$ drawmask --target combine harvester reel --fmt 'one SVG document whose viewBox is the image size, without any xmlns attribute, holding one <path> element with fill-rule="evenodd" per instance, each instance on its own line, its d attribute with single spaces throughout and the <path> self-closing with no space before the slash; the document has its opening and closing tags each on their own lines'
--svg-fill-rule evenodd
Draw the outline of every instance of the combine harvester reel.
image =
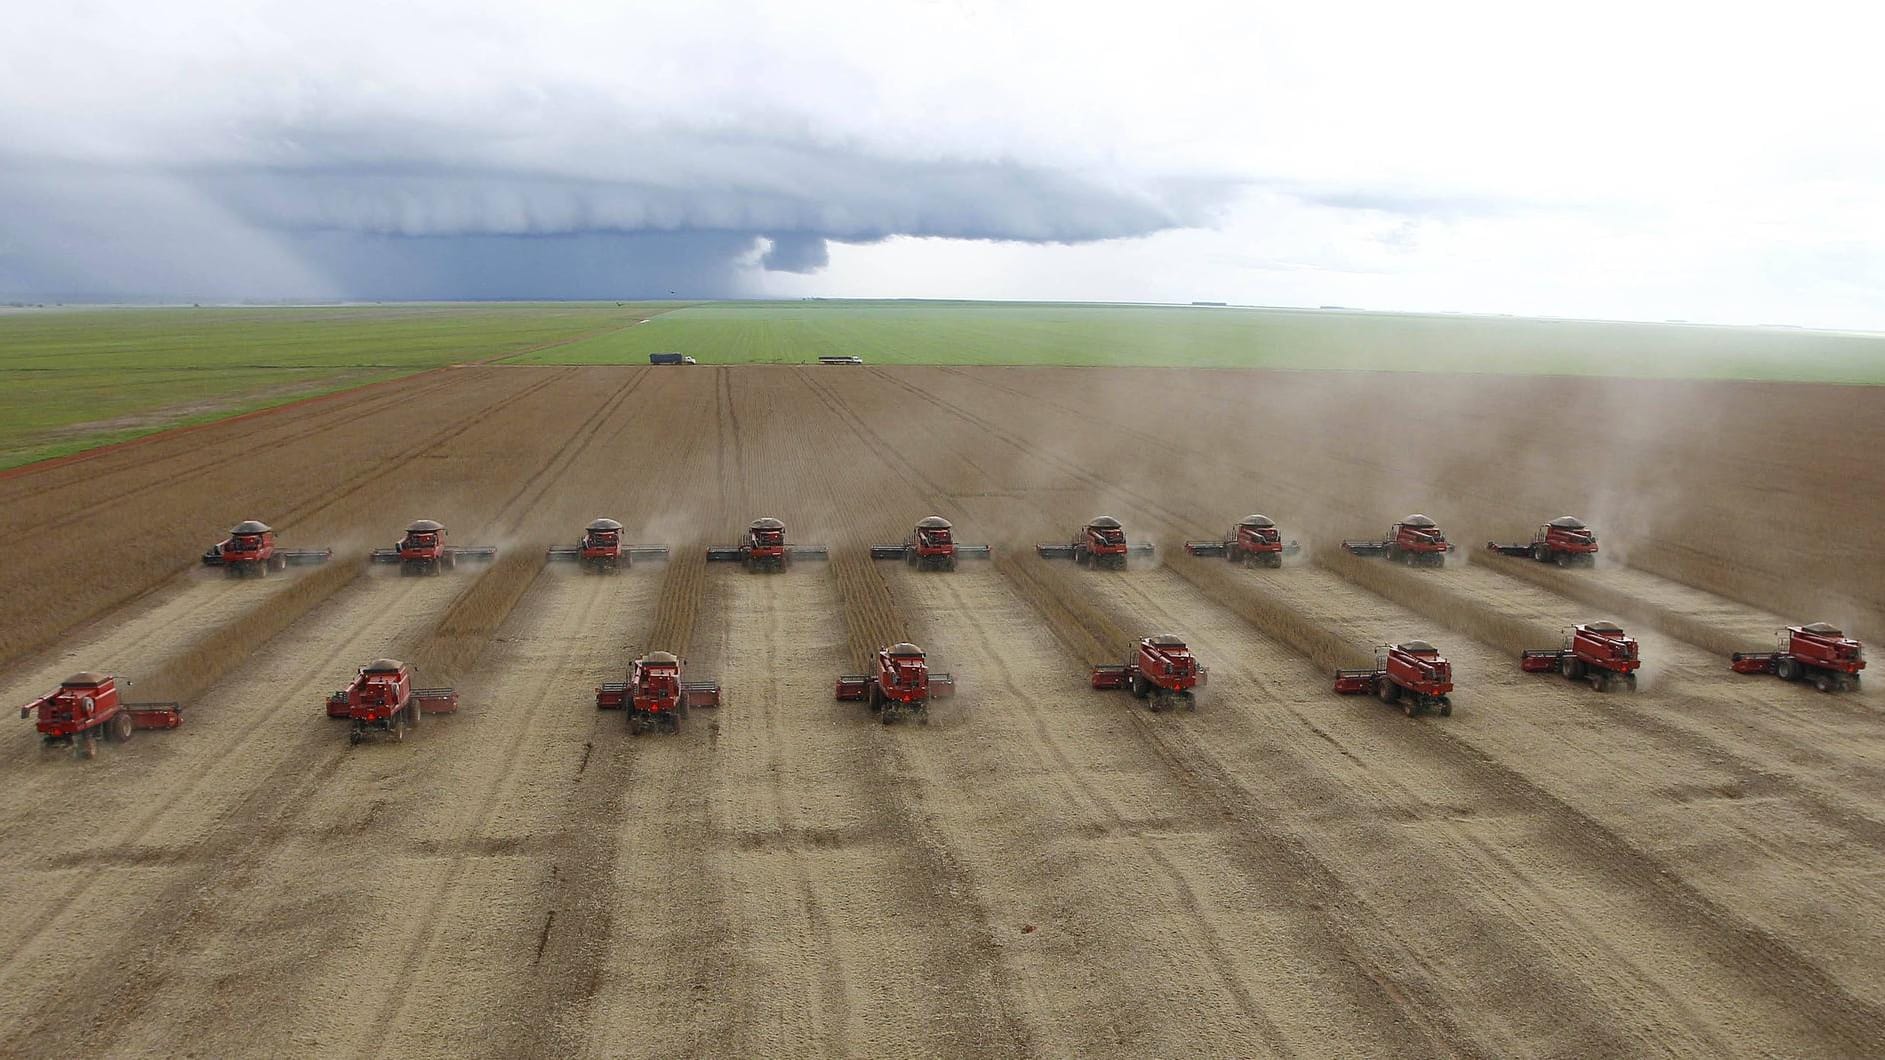
<svg viewBox="0 0 1885 1060">
<path fill-rule="evenodd" d="M 98 738 L 124 744 L 139 729 L 173 730 L 181 725 L 183 708 L 178 702 L 127 702 L 122 699 L 118 681 L 114 676 L 86 671 L 67 677 L 58 688 L 20 708 L 22 720 L 37 715 L 36 728 L 42 739 L 42 748 L 70 746 L 77 757 L 89 759 L 96 756 Z"/>
<path fill-rule="evenodd" d="M 1585 680 L 1596 690 L 1605 692 L 1623 689 L 1634 691 L 1637 686 L 1637 671 L 1641 665 L 1637 641 L 1625 634 L 1621 627 L 1612 622 L 1595 622 L 1575 626 L 1565 633 L 1563 648 L 1525 650 L 1521 656 L 1521 667 L 1526 672 L 1559 672 L 1572 681 Z"/>
<path fill-rule="evenodd" d="M 638 545 L 625 545 L 621 543 L 622 524 L 610 518 L 598 518 L 586 526 L 583 536 L 574 547 L 549 547 L 546 556 L 546 563 L 577 563 L 584 573 L 612 574 L 636 561 L 665 560 L 670 556 L 668 546 Z"/>
<path fill-rule="evenodd" d="M 1392 561 L 1414 566 L 1442 567 L 1447 554 L 1457 547 L 1449 542 L 1434 520 L 1424 515 L 1414 514 L 1390 526 L 1385 540 L 1343 540 L 1341 547 L 1352 554 L 1365 557 L 1385 556 Z"/>
<path fill-rule="evenodd" d="M 1226 557 L 1233 564 L 1281 568 L 1284 557 L 1298 555 L 1302 549 L 1296 540 L 1283 541 L 1274 521 L 1260 514 L 1252 514 L 1239 521 L 1221 541 L 1187 541 L 1183 547 L 1188 554 L 1204 557 Z"/>
<path fill-rule="evenodd" d="M 257 520 L 247 520 L 231 528 L 226 539 L 210 547 L 200 559 L 204 566 L 221 568 L 232 578 L 263 577 L 272 572 L 280 572 L 291 566 L 321 565 L 332 558 L 332 549 L 285 549 L 276 547 L 273 528 Z"/>
<path fill-rule="evenodd" d="M 1845 636 L 1839 628 L 1823 622 L 1785 628 L 1777 633 L 1780 643 L 1776 652 L 1736 652 L 1730 657 L 1733 672 L 1748 674 L 1773 674 L 1788 682 L 1809 680 L 1822 692 L 1857 691 L 1861 686 L 1861 672 L 1866 666 L 1861 642 Z"/>
<path fill-rule="evenodd" d="M 684 664 L 674 653 L 656 651 L 634 661 L 626 682 L 607 682 L 596 688 L 596 707 L 600 710 L 625 710 L 631 736 L 648 731 L 678 733 L 682 719 L 693 709 L 717 707 L 721 704 L 721 688 L 717 682 L 687 682 L 682 679 Z"/>
<path fill-rule="evenodd" d="M 991 559 L 991 546 L 958 544 L 954 541 L 952 523 L 939 516 L 931 516 L 921 520 L 901 545 L 874 545 L 869 549 L 873 560 L 903 560 L 914 569 L 955 571 L 960 558 Z"/>
<path fill-rule="evenodd" d="M 870 674 L 842 675 L 836 681 L 835 699 L 841 701 L 867 701 L 871 709 L 886 726 L 907 715 L 913 715 L 921 726 L 929 724 L 929 704 L 931 700 L 954 697 L 957 683 L 950 673 L 929 671 L 925 653 L 916 645 L 904 642 L 882 649 L 876 654 L 874 672 Z"/>
<path fill-rule="evenodd" d="M 433 575 L 455 569 L 460 563 L 490 563 L 497 558 L 497 548 L 488 546 L 458 546 L 445 544 L 447 532 L 443 525 L 433 520 L 421 519 L 410 524 L 400 542 L 395 547 L 371 550 L 371 562 L 375 564 L 398 564 L 402 576 Z"/>
<path fill-rule="evenodd" d="M 1529 543 L 1510 543 L 1488 542 L 1488 551 L 1510 556 L 1528 556 L 1539 562 L 1556 564 L 1561 567 L 1577 566 L 1593 567 L 1599 550 L 1595 532 L 1579 519 L 1566 514 L 1540 525 Z"/>
<path fill-rule="evenodd" d="M 383 734 L 396 741 L 403 741 L 408 731 L 417 728 L 422 715 L 455 713 L 459 705 L 458 694 L 453 688 L 414 688 L 412 667 L 398 660 L 383 657 L 360 669 L 348 687 L 330 694 L 325 703 L 328 717 L 350 720 L 349 743 L 357 744 L 371 736 Z"/>
<path fill-rule="evenodd" d="M 1126 661 L 1119 665 L 1098 665 L 1091 669 L 1091 686 L 1096 689 L 1108 690 L 1129 689 L 1136 698 L 1149 701 L 1149 710 L 1157 712 L 1179 708 L 1196 711 L 1196 689 L 1208 684 L 1208 672 L 1191 654 L 1182 638 L 1166 634 L 1142 638 L 1130 649 Z"/>
<path fill-rule="evenodd" d="M 1129 555 L 1152 556 L 1155 548 L 1149 541 L 1129 543 L 1119 519 L 1103 515 L 1092 519 L 1066 544 L 1043 543 L 1037 545 L 1037 554 L 1043 558 L 1073 559 L 1079 566 L 1115 570 L 1127 569 Z"/>
<path fill-rule="evenodd" d="M 1423 641 L 1409 641 L 1398 645 L 1385 645 L 1377 649 L 1376 665 L 1369 669 L 1341 669 L 1336 671 L 1334 689 L 1339 694 L 1374 694 L 1387 704 L 1400 704 L 1407 717 L 1414 717 L 1431 708 L 1445 718 L 1452 714 L 1449 694 L 1453 689 L 1450 664 L 1433 645 Z"/>
<path fill-rule="evenodd" d="M 822 545 L 791 545 L 786 542 L 786 529 L 783 521 L 767 517 L 754 520 L 749 526 L 745 543 L 737 546 L 708 548 L 706 558 L 710 562 L 740 562 L 747 571 L 777 572 L 787 570 L 795 562 L 803 560 L 829 560 L 829 548 Z"/>
</svg>

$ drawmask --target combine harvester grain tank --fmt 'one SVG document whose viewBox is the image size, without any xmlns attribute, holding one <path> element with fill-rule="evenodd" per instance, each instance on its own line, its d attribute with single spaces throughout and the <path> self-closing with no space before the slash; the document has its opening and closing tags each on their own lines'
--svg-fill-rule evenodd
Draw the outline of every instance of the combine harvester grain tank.
<svg viewBox="0 0 1885 1060">
<path fill-rule="evenodd" d="M 448 532 L 443 525 L 433 520 L 421 519 L 409 524 L 400 542 L 391 548 L 373 549 L 370 562 L 377 564 L 398 564 L 402 576 L 419 575 L 434 575 L 451 570 L 461 563 L 489 563 L 497 558 L 497 548 L 490 546 L 459 546 L 446 544 Z"/>
<path fill-rule="evenodd" d="M 1730 657 L 1733 672 L 1748 674 L 1773 674 L 1788 682 L 1808 680 L 1822 692 L 1855 691 L 1861 687 L 1861 672 L 1865 667 L 1863 645 L 1857 640 L 1845 636 L 1842 630 L 1828 623 L 1818 622 L 1779 630 L 1777 650 L 1768 652 L 1736 652 Z"/>
<path fill-rule="evenodd" d="M 1192 656 L 1183 638 L 1170 634 L 1143 637 L 1129 649 L 1125 662 L 1117 665 L 1106 664 L 1093 667 L 1090 675 L 1091 687 L 1104 690 L 1129 689 L 1136 698 L 1149 701 L 1148 709 L 1157 712 L 1179 708 L 1196 711 L 1196 689 L 1207 685 L 1208 671 Z"/>
<path fill-rule="evenodd" d="M 1194 556 L 1227 558 L 1232 564 L 1281 568 L 1284 557 L 1297 555 L 1302 550 L 1296 540 L 1284 541 L 1273 520 L 1261 514 L 1252 514 L 1239 521 L 1223 539 L 1215 541 L 1187 541 L 1184 546 L 1186 552 Z"/>
<path fill-rule="evenodd" d="M 595 703 L 598 710 L 625 710 L 630 733 L 635 736 L 647 731 L 677 733 L 683 719 L 692 709 L 718 707 L 721 703 L 721 688 L 717 682 L 683 680 L 684 664 L 674 653 L 655 651 L 633 661 L 627 681 L 605 683 L 597 687 Z"/>
<path fill-rule="evenodd" d="M 1636 690 L 1637 672 L 1641 664 L 1638 643 L 1613 622 L 1594 622 L 1577 625 L 1566 631 L 1562 648 L 1524 650 L 1521 655 L 1521 667 L 1526 673 L 1557 672 L 1574 681 L 1585 680 L 1597 691 Z"/>
<path fill-rule="evenodd" d="M 1447 554 L 1455 549 L 1433 519 L 1421 514 L 1413 514 L 1390 526 L 1384 540 L 1344 540 L 1341 545 L 1344 550 L 1359 556 L 1385 556 L 1392 561 L 1415 566 L 1442 567 Z"/>
<path fill-rule="evenodd" d="M 412 669 L 406 662 L 383 657 L 362 667 L 348 686 L 329 695 L 326 701 L 326 712 L 329 717 L 350 720 L 349 743 L 357 744 L 371 736 L 383 734 L 396 741 L 403 741 L 408 731 L 417 728 L 422 715 L 455 713 L 459 705 L 458 694 L 453 688 L 416 688 Z"/>
<path fill-rule="evenodd" d="M 762 517 L 749 524 L 744 542 L 738 546 L 708 547 L 706 557 L 709 562 L 740 562 L 747 571 L 775 572 L 789 569 L 794 562 L 805 560 L 829 560 L 829 548 L 823 545 L 796 545 L 787 543 L 785 523 L 776 518 Z"/>
<path fill-rule="evenodd" d="M 1376 694 L 1385 704 L 1399 703 L 1407 717 L 1413 717 L 1432 708 L 1445 718 L 1453 713 L 1449 694 L 1453 689 L 1451 665 L 1433 645 L 1424 641 L 1414 640 L 1378 648 L 1375 666 L 1365 669 L 1340 669 L 1336 671 L 1334 689 L 1339 694 Z"/>
<path fill-rule="evenodd" d="M 866 701 L 885 726 L 907 715 L 915 717 L 919 724 L 928 725 L 931 700 L 954 697 L 957 683 L 950 673 L 930 671 L 924 650 L 913 644 L 903 641 L 876 652 L 872 674 L 840 675 L 835 685 L 835 699 L 841 701 Z"/>
<path fill-rule="evenodd" d="M 1154 555 L 1154 546 L 1148 542 L 1129 542 L 1120 521 L 1113 516 L 1101 515 L 1090 520 L 1066 544 L 1048 543 L 1037 544 L 1037 554 L 1043 558 L 1073 559 L 1079 566 L 1115 570 L 1126 569 L 1130 555 L 1149 556 Z"/>
<path fill-rule="evenodd" d="M 1594 567 L 1599 548 L 1596 533 L 1581 520 L 1568 514 L 1541 524 L 1528 543 L 1487 542 L 1488 551 L 1510 556 L 1528 556 L 1541 563 L 1553 563 L 1561 567 L 1577 566 Z"/>
<path fill-rule="evenodd" d="M 622 543 L 623 525 L 612 518 L 597 518 L 588 524 L 576 546 L 549 547 L 546 554 L 546 563 L 576 563 L 583 573 L 611 574 L 638 561 L 667 560 L 670 549 L 664 545 L 626 545 Z"/>
<path fill-rule="evenodd" d="M 319 565 L 328 562 L 333 554 L 331 549 L 285 549 L 276 545 L 274 529 L 258 520 L 247 520 L 231 528 L 224 540 L 210 547 L 200 559 L 204 566 L 221 568 L 232 578 L 263 577 L 272 572 L 280 572 L 291 566 Z"/>
<path fill-rule="evenodd" d="M 989 545 L 961 544 L 954 540 L 952 523 L 939 516 L 930 516 L 919 521 L 901 545 L 873 545 L 870 549 L 871 558 L 878 560 L 902 560 L 915 569 L 953 571 L 957 569 L 959 558 L 991 559 L 993 551 Z"/>
<path fill-rule="evenodd" d="M 37 715 L 36 726 L 44 748 L 69 745 L 77 757 L 95 758 L 98 738 L 123 744 L 139 729 L 173 730 L 181 725 L 183 708 L 178 702 L 130 702 L 123 699 L 118 679 L 111 675 L 87 671 L 68 676 L 57 688 L 20 708 L 22 720 Z"/>
</svg>

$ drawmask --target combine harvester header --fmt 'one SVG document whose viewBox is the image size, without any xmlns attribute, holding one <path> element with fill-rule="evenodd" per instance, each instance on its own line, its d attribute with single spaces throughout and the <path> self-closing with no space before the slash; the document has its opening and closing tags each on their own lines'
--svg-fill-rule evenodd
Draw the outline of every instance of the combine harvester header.
<svg viewBox="0 0 1885 1060">
<path fill-rule="evenodd" d="M 373 549 L 370 561 L 376 564 L 399 564 L 401 575 L 435 575 L 454 568 L 460 563 L 487 563 L 496 560 L 497 548 L 488 546 L 455 546 L 445 544 L 446 528 L 435 520 L 420 519 L 409 525 L 402 540 L 393 548 Z"/>
<path fill-rule="evenodd" d="M 284 549 L 276 546 L 273 528 L 257 520 L 247 520 L 231 528 L 226 539 L 210 547 L 200 559 L 204 566 L 223 568 L 230 577 L 265 577 L 268 573 L 281 571 L 290 566 L 319 565 L 328 562 L 332 556 L 332 549 Z"/>
<path fill-rule="evenodd" d="M 912 532 L 901 545 L 873 545 L 870 549 L 871 558 L 879 560 L 902 560 L 916 569 L 955 571 L 960 558 L 992 559 L 991 546 L 959 544 L 954 540 L 952 523 L 939 516 L 930 516 L 919 521 Z"/>
<path fill-rule="evenodd" d="M 1511 556 L 1529 556 L 1538 562 L 1553 563 L 1559 566 L 1594 566 L 1598 548 L 1596 533 L 1579 519 L 1566 514 L 1540 525 L 1529 543 L 1510 543 L 1488 542 L 1488 551 Z"/>
<path fill-rule="evenodd" d="M 739 562 L 749 571 L 784 571 L 798 560 L 829 560 L 829 548 L 823 545 L 791 545 L 786 542 L 786 529 L 784 523 L 776 518 L 762 517 L 749 524 L 746 541 L 738 546 L 708 548 L 706 557 L 709 562 Z"/>
<path fill-rule="evenodd" d="M 1188 554 L 1204 557 L 1224 556 L 1233 564 L 1246 564 L 1280 569 L 1284 557 L 1298 555 L 1302 549 L 1296 540 L 1284 542 L 1273 520 L 1259 514 L 1252 514 L 1239 521 L 1221 541 L 1187 541 L 1184 546 Z"/>
<path fill-rule="evenodd" d="M 42 747 L 71 746 L 76 756 L 90 759 L 95 756 L 98 737 L 120 743 L 128 741 L 137 729 L 175 729 L 181 725 L 183 707 L 177 702 L 128 702 L 123 699 L 115 676 L 86 671 L 69 676 L 54 690 L 20 708 L 22 720 L 37 714 L 36 728 L 42 739 Z"/>
<path fill-rule="evenodd" d="M 547 550 L 546 563 L 577 562 L 584 573 L 613 573 L 637 560 L 667 560 L 670 549 L 664 545 L 623 545 L 621 539 L 623 527 L 620 522 L 607 518 L 598 518 L 589 523 L 577 545 L 569 547 L 552 547 Z"/>
<path fill-rule="evenodd" d="M 1385 540 L 1344 540 L 1341 545 L 1344 550 L 1359 556 L 1385 556 L 1393 561 L 1415 566 L 1443 567 L 1447 553 L 1456 550 L 1433 519 L 1421 514 L 1413 514 L 1389 527 Z"/>
<path fill-rule="evenodd" d="M 1119 520 L 1111 516 L 1101 515 L 1093 518 L 1066 544 L 1037 544 L 1037 554 L 1043 558 L 1070 558 L 1081 566 L 1115 570 L 1125 570 L 1130 555 L 1154 555 L 1154 546 L 1148 542 L 1129 543 Z"/>
</svg>

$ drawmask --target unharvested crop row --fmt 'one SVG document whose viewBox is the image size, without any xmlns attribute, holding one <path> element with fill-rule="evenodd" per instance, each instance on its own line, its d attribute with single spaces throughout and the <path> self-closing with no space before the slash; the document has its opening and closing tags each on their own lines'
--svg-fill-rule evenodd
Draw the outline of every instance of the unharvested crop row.
<svg viewBox="0 0 1885 1060">
<path fill-rule="evenodd" d="M 1759 649 L 1763 645 L 1753 644 L 1697 617 L 1620 590 L 1599 580 L 1528 561 L 1514 560 L 1498 563 L 1495 568 L 1500 574 L 1520 579 L 1562 596 L 1599 608 L 1615 616 L 1643 623 L 1724 658 L 1735 651 Z M 1548 639 L 1531 646 L 1547 646 L 1552 642 Z"/>
<path fill-rule="evenodd" d="M 1560 639 L 1559 630 L 1497 613 L 1483 603 L 1465 598 L 1443 586 L 1444 575 L 1427 578 L 1376 559 L 1365 559 L 1340 550 L 1319 550 L 1313 559 L 1316 565 L 1351 583 L 1469 635 L 1515 657 L 1528 648 L 1556 648 Z"/>
<path fill-rule="evenodd" d="M 410 660 L 426 684 L 451 684 L 461 680 L 478 666 L 478 658 L 492 636 L 544 570 L 542 555 L 517 549 L 499 558 L 488 571 L 481 574 L 452 602 L 430 634 L 412 649 Z"/>
<path fill-rule="evenodd" d="M 1323 623 L 1301 613 L 1285 599 L 1269 590 L 1263 579 L 1220 563 L 1184 561 L 1168 563 L 1167 568 L 1193 585 L 1209 599 L 1235 613 L 1264 632 L 1292 647 L 1320 666 L 1330 670 L 1371 664 L 1372 653 L 1334 632 Z"/>
</svg>

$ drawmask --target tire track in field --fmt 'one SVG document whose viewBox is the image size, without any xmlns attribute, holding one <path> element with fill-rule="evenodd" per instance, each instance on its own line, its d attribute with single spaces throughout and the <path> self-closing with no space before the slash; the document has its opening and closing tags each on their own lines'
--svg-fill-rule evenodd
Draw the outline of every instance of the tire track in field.
<svg viewBox="0 0 1885 1060">
<path fill-rule="evenodd" d="M 1791 1006 L 1805 1012 L 1830 1041 L 1857 1048 L 1885 1036 L 1885 1010 L 1848 992 L 1818 965 L 1788 945 L 1704 894 L 1661 860 L 1629 842 L 1598 820 L 1440 724 L 1407 725 L 1406 746 L 1476 779 L 1489 790 L 1550 825 L 1555 843 L 1578 854 L 1580 861 L 1622 882 L 1616 893 L 1635 895 L 1674 929 L 1692 938 L 1697 952 L 1707 952 L 1719 968 L 1736 970 L 1768 997 L 1789 999 Z M 1287 630 L 1328 628 L 1328 604 L 1314 611 L 1270 592 L 1261 609 L 1291 615 L 1280 624 Z M 1295 645 L 1320 665 L 1329 666 L 1324 645 L 1312 641 Z M 1260 579 L 1246 579 L 1235 586 L 1247 600 L 1267 593 Z M 1195 584 L 1201 584 L 1188 564 L 1168 568 Z M 1234 606 L 1230 609 L 1252 620 L 1247 609 Z"/>
</svg>

